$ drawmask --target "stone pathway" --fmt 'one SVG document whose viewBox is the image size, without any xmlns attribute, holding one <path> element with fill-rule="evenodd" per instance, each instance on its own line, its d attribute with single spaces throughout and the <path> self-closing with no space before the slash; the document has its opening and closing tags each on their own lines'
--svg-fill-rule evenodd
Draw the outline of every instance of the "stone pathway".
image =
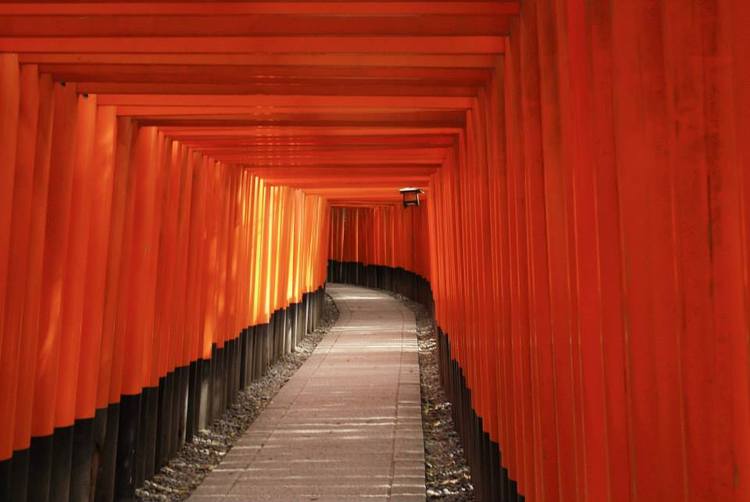
<svg viewBox="0 0 750 502">
<path fill-rule="evenodd" d="M 420 387 L 414 315 L 407 307 L 383 292 L 345 285 L 329 284 L 327 289 L 340 310 L 339 320 L 309 358 L 281 390 L 216 469 L 210 473 L 188 501 L 193 502 L 221 502 L 378 501 L 413 502 L 425 500 L 424 457 L 420 402 Z"/>
</svg>

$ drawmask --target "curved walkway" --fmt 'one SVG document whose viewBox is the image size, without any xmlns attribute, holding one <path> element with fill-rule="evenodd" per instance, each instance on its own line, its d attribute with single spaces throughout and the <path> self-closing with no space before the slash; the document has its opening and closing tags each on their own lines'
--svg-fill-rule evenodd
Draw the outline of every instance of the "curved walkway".
<svg viewBox="0 0 750 502">
<path fill-rule="evenodd" d="M 423 441 L 421 419 L 419 373 L 414 313 L 384 292 L 346 285 L 329 284 L 327 289 L 340 310 L 339 320 L 305 363 L 285 385 L 217 468 L 211 472 L 189 500 L 193 502 L 328 501 L 425 501 Z"/>
</svg>

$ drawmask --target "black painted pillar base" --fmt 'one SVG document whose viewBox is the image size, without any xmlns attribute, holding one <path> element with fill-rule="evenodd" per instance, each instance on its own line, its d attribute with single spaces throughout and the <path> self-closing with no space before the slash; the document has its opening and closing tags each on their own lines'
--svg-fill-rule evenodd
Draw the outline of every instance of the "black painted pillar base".
<svg viewBox="0 0 750 502">
<path fill-rule="evenodd" d="M 295 352 L 297 346 L 305 335 L 305 327 L 304 306 L 301 299 L 300 303 L 296 304 L 295 309 L 296 314 L 295 321 L 296 322 L 295 326 L 296 330 L 295 335 Z"/>
<path fill-rule="evenodd" d="M 187 405 L 185 431 L 186 440 L 190 440 L 194 436 L 198 429 L 199 378 L 199 361 L 192 361 L 188 368 L 188 374 Z"/>
<path fill-rule="evenodd" d="M 73 446 L 74 428 L 71 424 L 71 426 L 56 428 L 53 437 L 53 445 L 52 454 L 53 458 L 51 482 L 50 487 L 50 498 L 51 502 L 68 502 L 70 492 Z"/>
<path fill-rule="evenodd" d="M 250 333 L 249 343 L 250 347 L 251 361 L 249 370 L 250 378 L 249 382 L 256 380 L 260 377 L 261 359 L 262 336 L 264 328 L 264 325 L 259 325 L 253 327 Z"/>
<path fill-rule="evenodd" d="M 158 413 L 156 424 L 155 470 L 160 469 L 168 460 L 171 449 L 171 443 L 173 435 L 172 428 L 173 424 L 172 417 L 172 411 L 173 397 L 175 392 L 174 385 L 174 373 L 170 372 L 165 376 L 160 378 L 158 385 L 158 401 L 157 405 Z"/>
<path fill-rule="evenodd" d="M 304 334 L 312 332 L 311 327 L 311 320 L 310 297 L 310 293 L 306 293 L 303 298 L 303 302 L 304 330 Z"/>
<path fill-rule="evenodd" d="M 26 501 L 28 488 L 29 478 L 30 451 L 28 448 L 23 450 L 14 451 L 11 461 L 11 474 L 9 491 L 5 492 L 2 486 L 0 486 L 0 494 L 6 493 L 10 493 L 10 500 L 17 501 Z M 2 467 L 0 467 L 0 476 L 2 476 Z M 3 500 L 1 494 L 0 500 Z M 0 485 L 4 482 L 1 480 Z"/>
<path fill-rule="evenodd" d="M 235 395 L 238 388 L 237 383 L 238 362 L 237 357 L 239 353 L 237 346 L 238 339 L 235 338 L 228 341 L 226 346 L 227 350 L 227 366 L 226 371 L 227 377 L 225 390 L 226 396 L 225 403 L 226 401 L 225 409 L 231 407 L 235 400 Z"/>
<path fill-rule="evenodd" d="M 53 454 L 53 434 L 48 436 L 32 437 L 30 447 L 29 472 L 34 473 L 33 476 L 29 476 L 27 495 L 29 502 L 48 502 L 50 499 L 50 490 L 52 474 Z"/>
<path fill-rule="evenodd" d="M 138 446 L 136 458 L 136 488 L 142 486 L 146 479 L 150 479 L 155 473 L 155 455 L 157 431 L 158 407 L 158 387 L 147 387 L 142 390 L 141 399 L 141 413 L 138 436 Z"/>
<path fill-rule="evenodd" d="M 274 314 L 274 327 L 272 349 L 272 354 L 269 362 L 269 366 L 274 364 L 284 352 L 284 328 L 285 318 L 283 310 L 277 310 Z"/>
<path fill-rule="evenodd" d="M 222 371 L 224 350 L 217 347 L 214 343 L 211 349 L 211 358 L 208 362 L 210 366 L 208 391 L 207 394 L 207 402 L 208 410 L 206 422 L 204 426 L 205 427 L 212 423 L 219 413 L 222 405 L 221 400 L 222 395 L 221 388 L 223 381 L 223 375 Z"/>
<path fill-rule="evenodd" d="M 224 347 L 225 351 L 225 356 L 224 361 L 225 365 L 223 369 L 224 379 L 224 384 L 222 388 L 222 402 L 222 408 L 217 418 L 223 414 L 224 410 L 230 407 L 234 400 L 235 362 L 236 353 L 234 339 L 233 339 L 226 342 Z"/>
<path fill-rule="evenodd" d="M 96 416 L 95 423 L 98 424 L 103 420 L 105 421 L 104 428 L 104 435 L 99 447 L 100 454 L 96 469 L 95 495 L 94 502 L 110 502 L 114 499 L 115 487 L 115 475 L 117 468 L 117 450 L 119 430 L 120 408 L 120 404 L 116 403 L 111 405 L 105 410 L 98 410 Z"/>
<path fill-rule="evenodd" d="M 207 428 L 210 422 L 210 404 L 211 372 L 211 361 L 202 359 L 198 361 L 197 372 L 197 399 L 196 403 L 197 419 L 195 432 Z"/>
<path fill-rule="evenodd" d="M 466 457 L 471 469 L 472 481 L 476 488 L 476 499 L 483 502 L 495 501 L 504 502 L 524 502 L 524 497 L 518 492 L 516 480 L 510 479 L 506 468 L 502 467 L 502 455 L 498 444 L 491 440 L 488 434 L 484 432 L 482 420 L 471 407 L 471 392 L 467 387 L 463 372 L 457 362 L 451 358 L 448 336 L 438 329 L 438 346 L 441 383 L 453 405 L 454 420 L 463 443 Z"/>
<path fill-rule="evenodd" d="M 140 429 L 139 425 L 141 414 L 141 394 L 121 396 L 120 409 L 118 439 L 116 455 L 115 484 L 115 492 L 114 501 L 119 502 L 131 502 L 135 501 L 136 477 L 136 454 Z"/>
<path fill-rule="evenodd" d="M 185 443 L 189 437 L 187 431 L 188 406 L 189 398 L 190 366 L 181 366 L 176 371 L 179 387 L 179 394 L 177 397 L 176 413 L 174 418 L 176 422 L 176 437 L 170 457 L 174 455 Z"/>
<path fill-rule="evenodd" d="M 13 465 L 12 467 L 13 460 L 11 458 L 0 461 L 0 502 L 12 502 L 11 496 L 12 485 L 11 485 Z"/>
<path fill-rule="evenodd" d="M 249 343 L 248 329 L 244 329 L 241 334 L 239 340 L 239 349 L 242 355 L 241 357 L 239 373 L 240 387 L 243 390 L 247 385 L 249 366 L 251 360 L 249 357 L 248 347 Z"/>
<path fill-rule="evenodd" d="M 245 330 L 243 354 L 244 373 L 241 378 L 241 383 L 243 391 L 250 384 L 253 378 L 254 350 L 254 340 L 255 334 L 254 327 L 250 327 Z"/>
<path fill-rule="evenodd" d="M 94 418 L 77 420 L 74 426 L 73 433 L 72 468 L 71 467 L 70 498 L 70 502 L 89 502 L 92 490 L 92 461 L 95 449 L 94 438 Z"/>
</svg>

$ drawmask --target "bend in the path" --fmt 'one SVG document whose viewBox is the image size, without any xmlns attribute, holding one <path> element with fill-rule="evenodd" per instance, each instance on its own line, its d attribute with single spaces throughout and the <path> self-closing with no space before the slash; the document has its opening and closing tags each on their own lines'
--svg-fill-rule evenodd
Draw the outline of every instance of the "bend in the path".
<svg viewBox="0 0 750 502">
<path fill-rule="evenodd" d="M 190 502 L 267 501 L 291 502 L 304 501 L 425 501 L 424 456 L 421 415 L 419 369 L 414 315 L 409 309 L 384 292 L 339 284 L 329 284 L 328 289 L 340 312 L 339 320 L 305 363 L 281 390 L 220 464 L 190 498 Z"/>
</svg>

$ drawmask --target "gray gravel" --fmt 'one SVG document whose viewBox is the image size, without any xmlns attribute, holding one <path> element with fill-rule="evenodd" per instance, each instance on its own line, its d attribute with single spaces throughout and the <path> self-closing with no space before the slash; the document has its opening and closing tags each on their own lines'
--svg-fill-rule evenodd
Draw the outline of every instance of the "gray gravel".
<svg viewBox="0 0 750 502">
<path fill-rule="evenodd" d="M 416 315 L 421 381 L 422 417 L 425 448 L 426 497 L 428 502 L 436 501 L 447 502 L 473 502 L 475 498 L 469 467 L 465 461 L 464 452 L 451 415 L 451 404 L 448 400 L 440 383 L 437 339 L 433 320 L 428 311 L 422 304 L 414 302 L 401 295 L 392 294 L 412 310 Z"/>
<path fill-rule="evenodd" d="M 235 402 L 220 419 L 214 422 L 209 429 L 200 431 L 193 439 L 182 448 L 174 458 L 140 489 L 136 491 L 137 500 L 144 502 L 176 502 L 185 500 L 203 480 L 208 472 L 215 468 L 231 448 L 281 388 L 304 362 L 337 320 L 339 313 L 330 296 L 326 295 L 324 310 L 320 326 L 302 339 L 294 353 L 285 356 L 268 370 L 265 376 L 254 382 L 247 388 L 240 392 Z"/>
</svg>

